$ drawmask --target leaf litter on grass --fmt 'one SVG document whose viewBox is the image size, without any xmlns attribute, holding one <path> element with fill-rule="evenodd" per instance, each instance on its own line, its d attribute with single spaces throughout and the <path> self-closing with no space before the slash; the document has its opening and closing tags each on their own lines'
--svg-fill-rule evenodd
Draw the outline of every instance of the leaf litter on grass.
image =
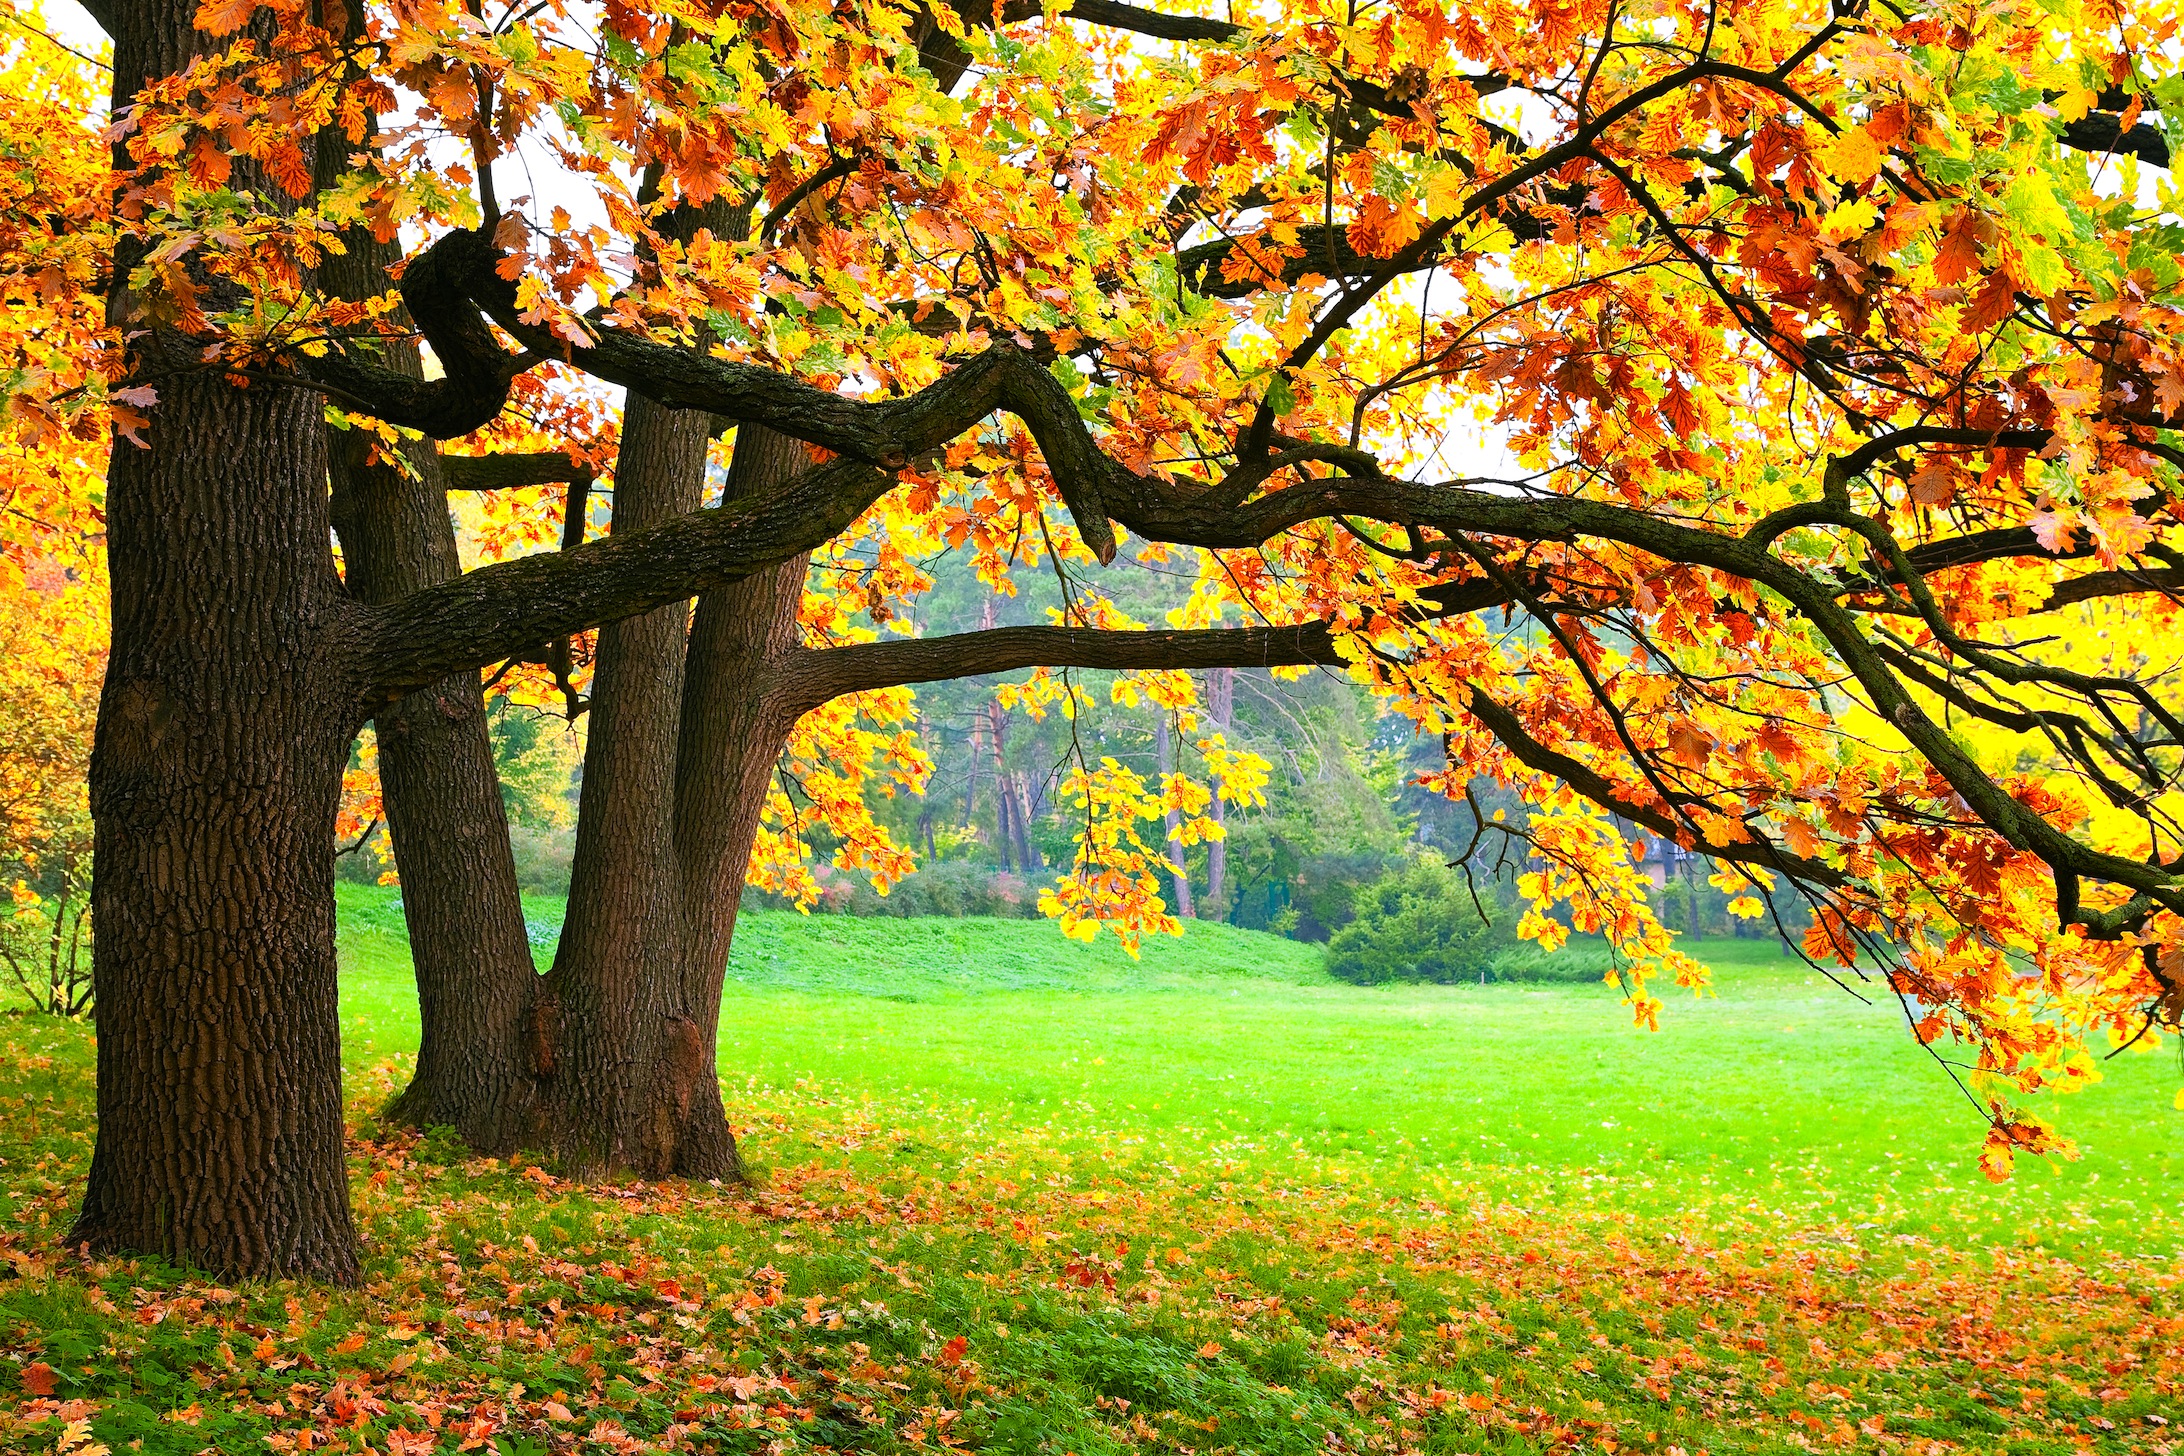
<svg viewBox="0 0 2184 1456">
<path fill-rule="evenodd" d="M 380 1128 L 370 1116 L 407 1072 L 396 1058 L 352 1078 L 354 1195 L 370 1257 L 358 1291 L 279 1283 L 228 1287 L 146 1260 L 89 1260 L 58 1247 L 90 1146 L 88 1035 L 15 1018 L 0 1025 L 0 1131 L 9 1148 L 0 1309 L 0 1448 L 96 1456 L 97 1451 L 652 1452 L 1268 1452 L 1709 1452 L 1823 1450 L 2165 1453 L 2174 1449 L 2184 1322 L 2175 1268 L 2145 1263 L 2093 1268 L 2036 1250 L 1960 1251 L 1919 1239 L 1852 1244 L 1835 1228 L 1724 1243 L 1604 1209 L 1421 1197 L 1200 1148 L 1178 1162 L 1128 1136 L 1067 1140 L 1041 1125 L 951 1127 L 934 1112 L 805 1086 L 744 1103 L 746 1147 L 772 1167 L 754 1190 L 630 1182 L 578 1186 L 524 1160 L 471 1159 L 447 1138 Z"/>
</svg>

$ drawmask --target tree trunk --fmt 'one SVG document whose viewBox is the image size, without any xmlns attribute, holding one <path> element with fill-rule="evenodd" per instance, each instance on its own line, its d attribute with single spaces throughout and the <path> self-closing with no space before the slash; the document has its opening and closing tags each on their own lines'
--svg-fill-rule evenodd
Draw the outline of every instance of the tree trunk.
<svg viewBox="0 0 2184 1456">
<path fill-rule="evenodd" d="M 688 938 L 671 835 L 677 730 L 689 612 L 678 602 L 607 626 L 598 635 L 582 798 L 565 927 L 540 1007 L 541 1074 L 550 1080 L 548 1146 L 581 1173 L 630 1168 L 654 1176 L 674 1171 L 701 1068 L 712 1060 L 677 991 Z M 633 393 L 626 406 L 615 483 L 614 533 L 631 532 L 697 508 L 702 502 L 710 418 L 701 412 L 667 410 Z"/>
<path fill-rule="evenodd" d="M 1209 841 L 1207 860 L 1208 882 L 1206 895 L 1199 912 L 1210 919 L 1226 916 L 1226 884 L 1225 802 L 1217 792 L 1210 803 L 1210 818 L 1223 831 Z M 1214 729 L 1225 736 L 1232 725 L 1233 713 L 1235 668 L 1225 667 L 1210 670 L 1207 678 L 1209 715 Z"/>
<path fill-rule="evenodd" d="M 1165 814 L 1166 841 L 1168 857 L 1173 867 L 1172 877 L 1176 915 L 1186 918 L 1193 917 L 1192 888 L 1188 873 L 1185 851 L 1180 834 L 1180 811 L 1170 807 Z M 1164 776 L 1175 771 L 1173 735 L 1168 715 L 1162 710 L 1156 717 L 1156 759 L 1158 772 Z"/>
<path fill-rule="evenodd" d="M 518 1145 L 537 1095 L 531 1032 L 538 979 L 529 946 L 479 676 L 471 671 L 453 674 L 376 715 L 383 800 L 403 885 L 402 901 L 419 996 L 423 1038 L 411 1084 L 389 1107 L 389 1115 L 414 1125 L 449 1125 L 479 1152 L 500 1153 Z M 378 604 L 462 574 L 438 453 L 428 442 L 406 447 L 411 474 L 369 459 L 367 436 L 351 430 L 331 434 L 333 509 L 352 595 Z M 377 293 L 400 250 L 356 229 L 345 256 L 329 258 L 321 277 L 335 295 L 359 300 Z M 404 338 L 385 347 L 386 365 L 422 379 L 417 346 Z"/>
<path fill-rule="evenodd" d="M 1032 868 L 1017 852 L 1025 842 L 1018 823 L 1013 781 L 1005 762 L 1006 717 L 999 703 L 995 701 L 987 709 L 987 725 L 995 778 L 996 834 L 1003 872 L 1018 868 L 1028 874 Z"/>
<path fill-rule="evenodd" d="M 1020 770 L 1003 776 L 1004 789 L 1011 795 L 1011 820 L 1019 864 L 1025 874 L 1035 873 L 1043 867 L 1043 859 L 1030 836 L 1031 812 L 1028 770 Z"/>
<path fill-rule="evenodd" d="M 743 1170 L 720 1098 L 716 1061 L 722 987 L 750 859 L 772 775 L 799 713 L 784 697 L 784 667 L 800 651 L 798 614 L 809 558 L 804 556 L 700 598 L 688 647 L 677 756 L 674 839 L 690 940 L 678 993 L 686 1014 L 697 1027 L 700 1061 L 676 1171 L 692 1177 L 741 1177 Z M 731 497 L 767 488 L 793 476 L 809 456 L 799 442 L 755 424 L 739 426 L 728 493 Z"/>
<path fill-rule="evenodd" d="M 980 770 L 984 752 L 982 725 L 984 721 L 983 708 L 974 712 L 968 732 L 964 802 L 963 830 L 968 833 L 975 825 L 976 799 Z"/>
<path fill-rule="evenodd" d="M 201 356 L 188 340 L 143 325 L 119 281 L 114 315 L 132 330 L 131 372 L 161 377 L 144 448 L 115 439 L 108 488 L 113 640 L 90 773 L 95 832 L 94 895 L 99 1127 L 84 1203 L 70 1238 L 101 1250 L 148 1251 L 228 1277 L 302 1276 L 354 1283 L 360 1268 L 346 1185 L 333 933 L 332 842 L 355 690 L 342 673 L 345 615 L 331 557 L 321 401 L 310 391 L 273 387 L 242 389 L 188 367 Z M 180 70 L 202 43 L 185 0 L 116 7 L 114 66 L 117 115 L 145 80 Z M 114 276 L 125 281 L 133 258 L 119 257 Z"/>
<path fill-rule="evenodd" d="M 1702 934 L 1702 908 L 1696 855 L 1684 859 L 1684 874 L 1688 895 L 1688 917 L 1689 933 L 1696 938 Z"/>
</svg>

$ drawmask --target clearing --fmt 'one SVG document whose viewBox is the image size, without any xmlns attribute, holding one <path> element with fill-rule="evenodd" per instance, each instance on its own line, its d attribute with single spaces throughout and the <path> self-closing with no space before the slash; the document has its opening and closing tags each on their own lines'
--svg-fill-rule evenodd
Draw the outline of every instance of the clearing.
<svg viewBox="0 0 2184 1456">
<path fill-rule="evenodd" d="M 91 1146 L 89 1029 L 21 1016 L 0 1021 L 0 1250 L 18 1275 L 0 1287 L 0 1449 L 126 1451 L 727 1451 L 1268 1452 L 1887 1451 L 2170 1452 L 2184 1414 L 2184 1168 L 2173 1056 L 2118 1058 L 2101 1086 L 2047 1110 L 2087 1151 L 1991 1187 L 1976 1172 L 1977 1119 L 1885 999 L 1865 1008 L 1766 942 L 1705 942 L 1720 996 L 1670 1000 L 1659 1035 L 1633 1031 L 1609 988 L 1577 984 L 1351 989 L 1323 977 L 1317 948 L 1206 925 L 1129 963 L 1109 941 L 1083 948 L 1043 922 L 745 916 L 728 990 L 721 1057 L 758 1191 L 633 1184 L 590 1188 L 378 1124 L 372 1113 L 404 1079 L 417 1016 L 392 892 L 343 889 L 344 1003 L 357 1214 L 372 1248 L 364 1291 L 217 1286 L 141 1261 L 87 1263 L 56 1250 Z"/>
</svg>

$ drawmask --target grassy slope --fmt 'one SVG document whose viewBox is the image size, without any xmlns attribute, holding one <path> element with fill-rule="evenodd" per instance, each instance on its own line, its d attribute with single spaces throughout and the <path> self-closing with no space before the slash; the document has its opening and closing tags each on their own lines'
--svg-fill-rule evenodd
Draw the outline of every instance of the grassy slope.
<svg viewBox="0 0 2184 1456">
<path fill-rule="evenodd" d="M 467 1441 L 509 1456 L 629 1450 L 927 1453 L 944 1444 L 1024 1456 L 1178 1453 L 1782 1453 L 1823 1445 L 1888 1452 L 2168 1453 L 2184 1410 L 2184 1271 L 2169 1262 L 2178 1190 L 2163 1067 L 2138 1060 L 2071 1108 L 2068 1124 L 2099 1151 L 2053 1177 L 2037 1168 L 2001 1192 L 1971 1185 L 1972 1126 L 1890 1025 L 1765 952 L 1653 1036 L 1632 1032 L 1606 991 L 1564 986 L 1361 990 L 1326 984 L 1310 949 L 1204 926 L 1133 964 L 1035 923 L 849 921 L 753 916 L 742 935 L 722 1052 L 763 1190 L 579 1185 L 377 1124 L 371 1113 L 400 1082 L 416 1031 L 403 945 L 383 895 L 344 891 L 344 992 L 359 1224 L 372 1246 L 364 1291 L 218 1287 L 144 1260 L 85 1263 L 54 1250 L 89 1151 L 89 1040 L 82 1027 L 0 1020 L 0 1255 L 19 1277 L 0 1280 L 0 1450 L 54 1450 L 74 1419 L 116 1451 L 452 1450 Z"/>
<path fill-rule="evenodd" d="M 1034 1121 L 1065 1147 L 1129 1135 L 1172 1152 L 1222 1147 L 1269 1171 L 1293 1168 L 1439 1196 L 1482 1182 L 1528 1207 L 1588 1207 L 1684 1220 L 1709 1237 L 1778 1222 L 2137 1255 L 2171 1253 L 2184 1244 L 2184 1157 L 2173 1059 L 2130 1055 L 2109 1064 L 2107 1083 L 2045 1109 L 2084 1149 L 2080 1161 L 2029 1162 L 2012 1184 L 1991 1188 L 1971 1163 L 1981 1125 L 1941 1068 L 1909 1039 L 1891 1000 L 1864 1006 L 1767 942 L 1726 940 L 1702 945 L 1719 978 L 1715 997 L 1671 1001 L 1660 1034 L 1635 1031 L 1608 986 L 1346 988 L 1323 977 L 1318 948 L 1212 925 L 1148 942 L 1136 966 L 1107 938 L 1085 947 L 1034 921 L 856 919 L 756 912 L 742 920 L 723 1016 L 722 1074 L 761 1104 L 789 1089 L 871 1100 L 891 1116 L 986 1128 Z M 399 919 L 382 892 L 345 889 L 346 1015 L 352 1042 L 377 1057 L 414 1047 L 415 1013 Z M 559 905 L 540 901 L 533 918 L 557 919 Z"/>
</svg>

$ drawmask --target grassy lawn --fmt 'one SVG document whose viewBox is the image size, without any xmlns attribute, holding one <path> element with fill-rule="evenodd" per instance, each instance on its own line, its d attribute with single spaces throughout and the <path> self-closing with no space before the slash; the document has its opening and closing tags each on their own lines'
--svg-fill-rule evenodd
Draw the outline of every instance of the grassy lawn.
<svg viewBox="0 0 2184 1456">
<path fill-rule="evenodd" d="M 1151 1157 L 1236 1160 L 1269 1177 L 1327 1178 L 1442 1200 L 1480 1188 L 1531 1207 L 1617 1210 L 1710 1237 L 1757 1228 L 1825 1229 L 1871 1241 L 1897 1234 L 2136 1257 L 2173 1255 L 2184 1242 L 2184 1118 L 2171 1105 L 2179 1079 L 2174 1057 L 2128 1055 L 2108 1064 L 2105 1084 L 2045 1109 L 2083 1149 L 2077 1162 L 2028 1160 L 2010 1185 L 1988 1185 L 1972 1161 L 1983 1126 L 1941 1067 L 1912 1041 L 1885 991 L 1865 1006 L 1768 941 L 1701 942 L 1718 979 L 1715 996 L 1671 1000 L 1658 1034 L 1636 1031 L 1608 985 L 1353 988 L 1326 979 L 1317 947 L 1212 925 L 1148 943 L 1136 965 L 1109 938 L 1085 947 L 1038 921 L 856 919 L 759 912 L 742 919 L 723 1012 L 722 1075 L 753 1109 L 813 1096 L 866 1105 L 875 1122 L 978 1136 L 1022 1131 L 1099 1164 L 1119 1138 Z M 361 1061 L 407 1053 L 418 1036 L 406 944 L 390 892 L 345 889 L 345 1034 Z M 528 912 L 537 923 L 558 924 L 560 903 L 540 900 Z M 761 1134 L 750 1150 L 760 1163 L 774 1156 Z"/>
<path fill-rule="evenodd" d="M 1214 926 L 1148 945 L 1142 962 L 1065 940 L 1047 923 L 746 916 L 728 986 L 721 1066 L 759 1189 L 576 1184 L 377 1123 L 416 1042 L 406 946 L 389 892 L 343 889 L 344 1011 L 358 1217 L 372 1249 L 364 1291 L 218 1287 L 141 1261 L 86 1263 L 55 1249 L 89 1150 L 88 1032 L 24 1017 L 0 1023 L 0 1251 L 20 1276 L 0 1286 L 0 1412 L 0 1449 L 457 1451 L 903 1451 L 949 1447 L 1068 1456 L 1115 1452 L 1769 1452 L 1802 1449 L 2169 1452 L 2184 1418 L 2184 1164 L 2174 1056 L 2118 1058 L 2103 1085 L 2048 1110 L 2086 1152 L 1990 1187 L 1973 1166 L 1979 1122 L 1885 1000 L 1865 1007 L 1762 942 L 1709 943 L 1719 996 L 1671 1003 L 1659 1035 L 1635 1031 L 1607 987 L 1515 985 L 1360 990 L 1327 981 L 1316 948 Z"/>
</svg>

